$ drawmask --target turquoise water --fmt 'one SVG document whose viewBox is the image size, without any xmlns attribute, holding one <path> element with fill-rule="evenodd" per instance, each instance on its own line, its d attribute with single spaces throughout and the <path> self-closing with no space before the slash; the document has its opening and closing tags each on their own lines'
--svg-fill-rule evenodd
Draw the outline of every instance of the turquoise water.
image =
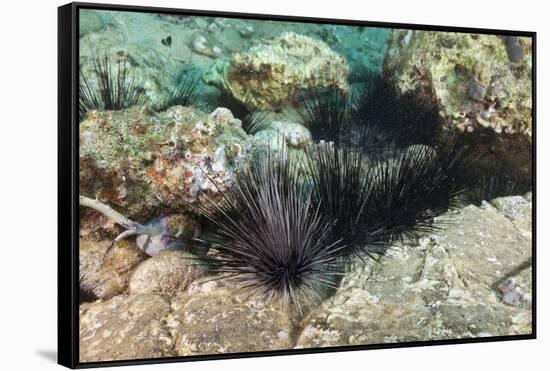
<svg viewBox="0 0 550 371">
<path fill-rule="evenodd" d="M 80 45 L 81 60 L 85 64 L 93 49 L 127 52 L 133 62 L 146 81 L 148 93 L 155 100 L 157 94 L 166 94 L 176 82 L 182 70 L 197 69 L 202 73 L 211 68 L 217 61 L 230 58 L 235 52 L 248 50 L 252 46 L 280 35 L 286 32 L 291 32 L 324 42 L 331 49 L 345 58 L 351 69 L 348 81 L 352 84 L 359 79 L 364 70 L 381 72 L 387 45 L 387 40 L 390 30 L 384 28 L 362 27 L 271 21 L 245 20 L 216 17 L 194 17 L 157 14 L 90 10 L 82 9 L 80 16 Z M 200 91 L 206 96 L 217 93 L 217 90 L 201 81 Z M 201 38 L 206 41 L 206 50 L 202 52 L 193 47 L 194 41 Z M 220 53 L 211 52 L 213 48 Z"/>
</svg>

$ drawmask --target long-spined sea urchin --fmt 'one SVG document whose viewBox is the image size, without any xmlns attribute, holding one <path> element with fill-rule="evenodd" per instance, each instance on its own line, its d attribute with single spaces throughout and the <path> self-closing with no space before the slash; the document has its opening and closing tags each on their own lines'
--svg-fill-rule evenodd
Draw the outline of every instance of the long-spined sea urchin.
<svg viewBox="0 0 550 371">
<path fill-rule="evenodd" d="M 242 287 L 269 300 L 276 300 L 285 305 L 294 304 L 300 308 L 304 304 L 317 302 L 324 297 L 324 293 L 333 288 L 344 268 L 340 258 L 343 247 L 342 241 L 331 240 L 332 222 L 325 219 L 322 213 L 313 205 L 310 193 L 299 180 L 296 173 L 282 157 L 269 153 L 263 155 L 237 171 L 233 184 L 223 192 L 224 201 L 220 203 L 211 202 L 206 206 L 196 208 L 200 214 L 209 219 L 216 229 L 202 238 L 202 242 L 210 244 L 213 251 L 210 258 L 214 272 L 229 275 Z"/>
<path fill-rule="evenodd" d="M 353 101 L 354 118 L 358 127 L 369 127 L 377 129 L 377 133 L 383 134 L 385 139 L 390 139 L 395 144 L 402 147 L 414 144 L 432 145 L 440 134 L 442 127 L 442 122 L 437 105 L 425 98 L 423 94 L 410 92 L 402 93 L 397 90 L 391 80 L 380 74 L 371 72 L 362 75 L 362 87 L 354 90 Z"/>
<path fill-rule="evenodd" d="M 198 86 L 200 82 L 200 75 L 198 71 L 193 69 L 189 70 L 182 70 L 175 85 L 172 90 L 169 97 L 163 105 L 165 109 L 177 105 L 186 106 L 190 106 L 196 103 L 198 98 Z"/>
<path fill-rule="evenodd" d="M 117 58 L 114 63 L 106 52 L 100 55 L 97 50 L 91 49 L 91 58 L 92 64 L 91 75 L 89 76 L 81 71 L 79 82 L 79 112 L 81 119 L 88 112 L 92 110 L 118 110 L 136 105 L 145 103 L 145 94 L 142 81 L 138 79 L 136 73 L 128 65 L 128 59 L 125 55 Z M 113 68 L 113 63 L 117 66 Z"/>
<path fill-rule="evenodd" d="M 362 217 L 364 241 L 368 244 L 390 244 L 407 240 L 413 240 L 426 233 L 432 232 L 438 228 L 433 222 L 433 218 L 440 215 L 451 208 L 459 207 L 459 196 L 463 190 L 463 186 L 458 179 L 452 176 L 451 170 L 459 169 L 463 163 L 459 153 L 454 159 L 446 159 L 446 154 L 440 155 L 431 147 L 424 145 L 412 145 L 401 151 L 397 151 L 386 160 L 376 161 L 368 167 L 368 176 L 371 180 L 371 191 Z"/>
<path fill-rule="evenodd" d="M 323 89 L 315 89 L 310 91 L 307 98 L 301 104 L 301 108 L 299 112 L 302 124 L 310 130 L 312 137 L 314 141 L 331 141 L 338 144 L 344 132 L 344 125 L 351 124 L 352 114 L 352 108 L 351 103 L 348 97 L 342 95 L 339 91 Z"/>
<path fill-rule="evenodd" d="M 371 256 L 383 253 L 388 245 L 409 239 L 414 239 L 425 233 L 434 231 L 433 218 L 458 205 L 458 196 L 462 190 L 461 179 L 453 177 L 450 171 L 459 171 L 463 163 L 460 154 L 450 153 L 438 154 L 433 148 L 423 145 L 414 145 L 403 150 L 395 148 L 383 159 L 371 159 L 361 149 L 348 145 L 339 146 L 320 144 L 309 152 L 311 157 L 310 168 L 312 191 L 312 198 L 323 214 L 334 222 L 333 233 L 335 238 L 341 238 L 345 245 L 346 256 L 363 255 Z M 454 156 L 451 160 L 446 156 Z"/>
</svg>

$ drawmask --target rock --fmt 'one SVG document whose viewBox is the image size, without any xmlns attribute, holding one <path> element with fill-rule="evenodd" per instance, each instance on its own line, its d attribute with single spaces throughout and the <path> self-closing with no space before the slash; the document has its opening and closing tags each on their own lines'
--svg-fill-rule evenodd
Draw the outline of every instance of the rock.
<svg viewBox="0 0 550 371">
<path fill-rule="evenodd" d="M 514 225 L 519 232 L 528 238 L 532 238 L 532 217 L 531 194 L 529 193 L 526 197 L 518 196 L 514 196 L 502 197 L 491 200 L 490 204 L 498 209 L 498 211 L 508 218 Z"/>
<path fill-rule="evenodd" d="M 530 261 L 526 261 L 525 264 L 495 285 L 502 301 L 506 304 L 517 307 L 531 309 L 532 307 L 532 265 Z"/>
<path fill-rule="evenodd" d="M 91 112 L 80 125 L 80 193 L 107 204 L 136 222 L 144 223 L 152 218 L 171 214 L 175 211 L 184 217 L 190 202 L 201 202 L 198 197 L 203 191 L 215 196 L 231 174 L 233 167 L 246 156 L 249 138 L 240 126 L 240 121 L 235 119 L 229 110 L 220 108 L 209 115 L 190 107 L 175 106 L 163 112 L 155 113 L 135 107 L 127 110 L 107 112 Z"/>
<path fill-rule="evenodd" d="M 470 126 L 475 129 L 487 126 L 510 134 L 517 133 L 530 136 L 532 128 L 532 98 L 531 94 L 532 70 L 531 59 L 532 47 L 530 38 L 515 38 L 512 43 L 520 45 L 525 52 L 525 58 L 521 58 L 521 63 L 512 65 L 507 56 L 507 42 L 498 36 L 461 33 L 450 33 L 402 30 L 396 30 L 390 35 L 389 48 L 385 62 L 385 70 L 394 79 L 400 91 L 421 91 L 426 94 L 431 94 L 440 105 L 441 114 L 450 121 L 453 126 Z"/>
<path fill-rule="evenodd" d="M 520 40 L 520 37 L 514 36 L 508 36 L 504 38 L 506 45 L 506 49 L 509 60 L 516 63 L 521 62 L 524 56 L 524 51 L 523 46 Z"/>
<path fill-rule="evenodd" d="M 89 362 L 115 360 L 131 360 L 175 356 L 173 340 L 165 324 L 165 319 L 170 312 L 170 303 L 160 295 L 152 294 L 143 294 L 145 295 L 118 296 L 107 301 L 80 305 L 80 333 L 79 337 L 80 345 L 80 362 Z"/>
<path fill-rule="evenodd" d="M 119 241 L 106 255 L 105 253 L 110 245 L 110 241 L 97 242 L 88 240 L 80 239 L 79 246 L 79 258 L 80 262 L 79 266 L 81 289 L 82 292 L 88 295 L 88 300 L 92 300 L 96 298 L 107 299 L 122 293 L 127 289 L 130 275 L 133 268 L 148 257 L 134 243 L 127 240 Z"/>
<path fill-rule="evenodd" d="M 463 338 L 471 337 L 531 334 L 530 290 L 531 272 L 523 267 L 531 260 L 532 239 L 515 227 L 513 215 L 523 218 L 530 214 L 521 212 L 526 203 L 504 199 L 499 202 L 509 207 L 506 213 L 488 204 L 483 208 L 468 206 L 457 212 L 449 212 L 441 217 L 445 222 L 443 230 L 422 239 L 418 244 L 395 246 L 376 263 L 371 261 L 357 266 L 343 280 L 335 295 L 313 311 L 304 319 L 296 347 L 300 348 Z"/>
<path fill-rule="evenodd" d="M 164 251 L 162 253 L 143 262 L 134 270 L 129 283 L 129 290 L 131 294 L 163 293 L 172 297 L 176 292 L 185 290 L 189 284 L 204 274 L 206 270 L 205 264 L 197 260 L 196 256 L 180 251 Z"/>
<path fill-rule="evenodd" d="M 283 121 L 274 121 L 265 129 L 260 131 L 255 134 L 255 139 L 268 146 L 272 150 L 279 150 L 283 144 L 290 148 L 299 149 L 304 149 L 309 142 L 311 142 L 311 132 L 304 126 L 298 123 Z"/>
<path fill-rule="evenodd" d="M 283 135 L 285 139 L 288 146 L 293 148 L 302 149 L 311 141 L 311 134 L 309 130 L 304 126 L 300 124 L 292 122 L 281 121 L 277 121 L 270 124 L 270 129 L 278 132 Z"/>
<path fill-rule="evenodd" d="M 197 33 L 193 38 L 191 43 L 191 47 L 194 52 L 213 58 L 217 58 L 223 56 L 223 51 L 220 46 L 215 45 L 213 41 L 212 41 L 203 34 Z"/>
<path fill-rule="evenodd" d="M 480 174 L 498 166 L 516 171 L 527 179 L 532 178 L 532 47 L 530 38 L 518 37 L 512 39 L 491 35 L 403 30 L 393 30 L 389 38 L 389 48 L 385 57 L 384 73 L 393 81 L 400 93 L 413 92 L 427 101 L 436 103 L 447 125 L 459 132 L 470 133 L 468 145 L 480 155 Z M 519 46 L 524 55 L 519 59 Z M 515 61 L 508 59 L 511 52 Z M 510 51 L 510 44 L 514 50 Z"/>
<path fill-rule="evenodd" d="M 292 324 L 287 313 L 279 309 L 249 300 L 243 300 L 234 289 L 220 287 L 214 282 L 197 285 L 190 289 L 191 293 L 175 299 L 172 304 L 174 312 L 170 322 L 174 326 L 172 331 L 177 339 L 175 349 L 180 356 L 207 354 L 246 352 L 287 349 L 292 347 Z"/>
<path fill-rule="evenodd" d="M 351 71 L 345 58 L 334 52 L 323 42 L 309 37 L 291 32 L 286 32 L 277 37 L 255 45 L 245 52 L 236 52 L 227 60 L 220 60 L 208 71 L 204 75 L 205 82 L 225 90 L 238 100 L 254 109 L 275 111 L 279 110 L 295 101 L 295 96 L 301 91 L 319 87 L 336 89 L 344 93 L 348 92 L 348 86 L 347 79 Z"/>
</svg>

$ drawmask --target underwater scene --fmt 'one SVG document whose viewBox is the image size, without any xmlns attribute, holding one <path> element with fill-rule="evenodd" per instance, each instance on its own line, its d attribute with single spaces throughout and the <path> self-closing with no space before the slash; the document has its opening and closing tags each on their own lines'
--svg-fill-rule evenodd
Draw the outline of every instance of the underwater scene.
<svg viewBox="0 0 550 371">
<path fill-rule="evenodd" d="M 80 209 L 79 260 L 79 362 L 90 362 L 441 340 L 532 334 L 532 39 L 527 37 L 308 23 L 89 9 L 79 9 L 79 177 Z"/>
</svg>

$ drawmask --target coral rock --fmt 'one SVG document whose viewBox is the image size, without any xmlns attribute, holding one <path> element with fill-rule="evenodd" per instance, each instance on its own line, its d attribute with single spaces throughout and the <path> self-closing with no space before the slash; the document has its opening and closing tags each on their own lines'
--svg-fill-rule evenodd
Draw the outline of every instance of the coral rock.
<svg viewBox="0 0 550 371">
<path fill-rule="evenodd" d="M 270 149 L 274 151 L 280 148 L 283 144 L 291 148 L 300 149 L 305 148 L 308 143 L 311 142 L 311 135 L 308 129 L 302 125 L 297 123 L 282 121 L 273 121 L 266 129 L 262 130 L 255 134 L 255 138 L 264 144 L 266 144 Z"/>
<path fill-rule="evenodd" d="M 530 38 L 502 38 L 498 36 L 459 33 L 401 30 L 394 30 L 390 37 L 389 48 L 385 62 L 385 69 L 395 81 L 401 92 L 414 91 L 432 95 L 440 103 L 441 113 L 454 126 L 470 126 L 474 129 L 487 126 L 511 134 L 516 132 L 531 136 L 532 124 L 531 112 L 532 106 L 532 66 L 531 61 L 532 47 Z M 510 63 L 508 55 L 511 44 L 515 48 L 512 52 L 517 63 Z M 526 57 L 520 59 L 518 55 L 519 46 Z"/>
<path fill-rule="evenodd" d="M 80 125 L 80 190 L 81 194 L 97 199 L 109 205 L 133 220 L 143 223 L 155 217 L 171 214 L 174 210 L 180 214 L 187 209 L 189 202 L 201 202 L 199 195 L 203 192 L 218 194 L 218 187 L 223 187 L 222 179 L 230 179 L 233 165 L 245 157 L 248 147 L 247 136 L 229 110 L 219 109 L 209 115 L 189 107 L 176 106 L 157 114 L 135 107 L 128 110 L 90 113 Z"/>
<path fill-rule="evenodd" d="M 346 59 L 332 50 L 324 42 L 291 32 L 287 32 L 270 40 L 253 46 L 248 51 L 235 53 L 227 60 L 219 60 L 204 76 L 205 81 L 229 92 L 233 97 L 252 108 L 263 110 L 279 110 L 295 101 L 296 95 L 302 91 L 318 87 L 331 88 L 347 93 L 349 88 L 347 81 L 351 71 Z"/>
<path fill-rule="evenodd" d="M 527 178 L 531 178 L 532 126 L 532 50 L 531 39 L 522 37 L 506 38 L 493 35 L 482 35 L 462 33 L 402 30 L 395 30 L 391 33 L 384 67 L 386 75 L 393 80 L 400 92 L 414 92 L 438 104 L 441 115 L 450 127 L 460 132 L 469 133 L 478 133 L 479 143 L 472 144 L 486 161 L 490 156 L 490 163 L 479 166 L 492 167 L 502 163 L 505 168 L 514 169 Z M 489 139 L 487 132 L 491 132 L 497 139 Z"/>
</svg>

